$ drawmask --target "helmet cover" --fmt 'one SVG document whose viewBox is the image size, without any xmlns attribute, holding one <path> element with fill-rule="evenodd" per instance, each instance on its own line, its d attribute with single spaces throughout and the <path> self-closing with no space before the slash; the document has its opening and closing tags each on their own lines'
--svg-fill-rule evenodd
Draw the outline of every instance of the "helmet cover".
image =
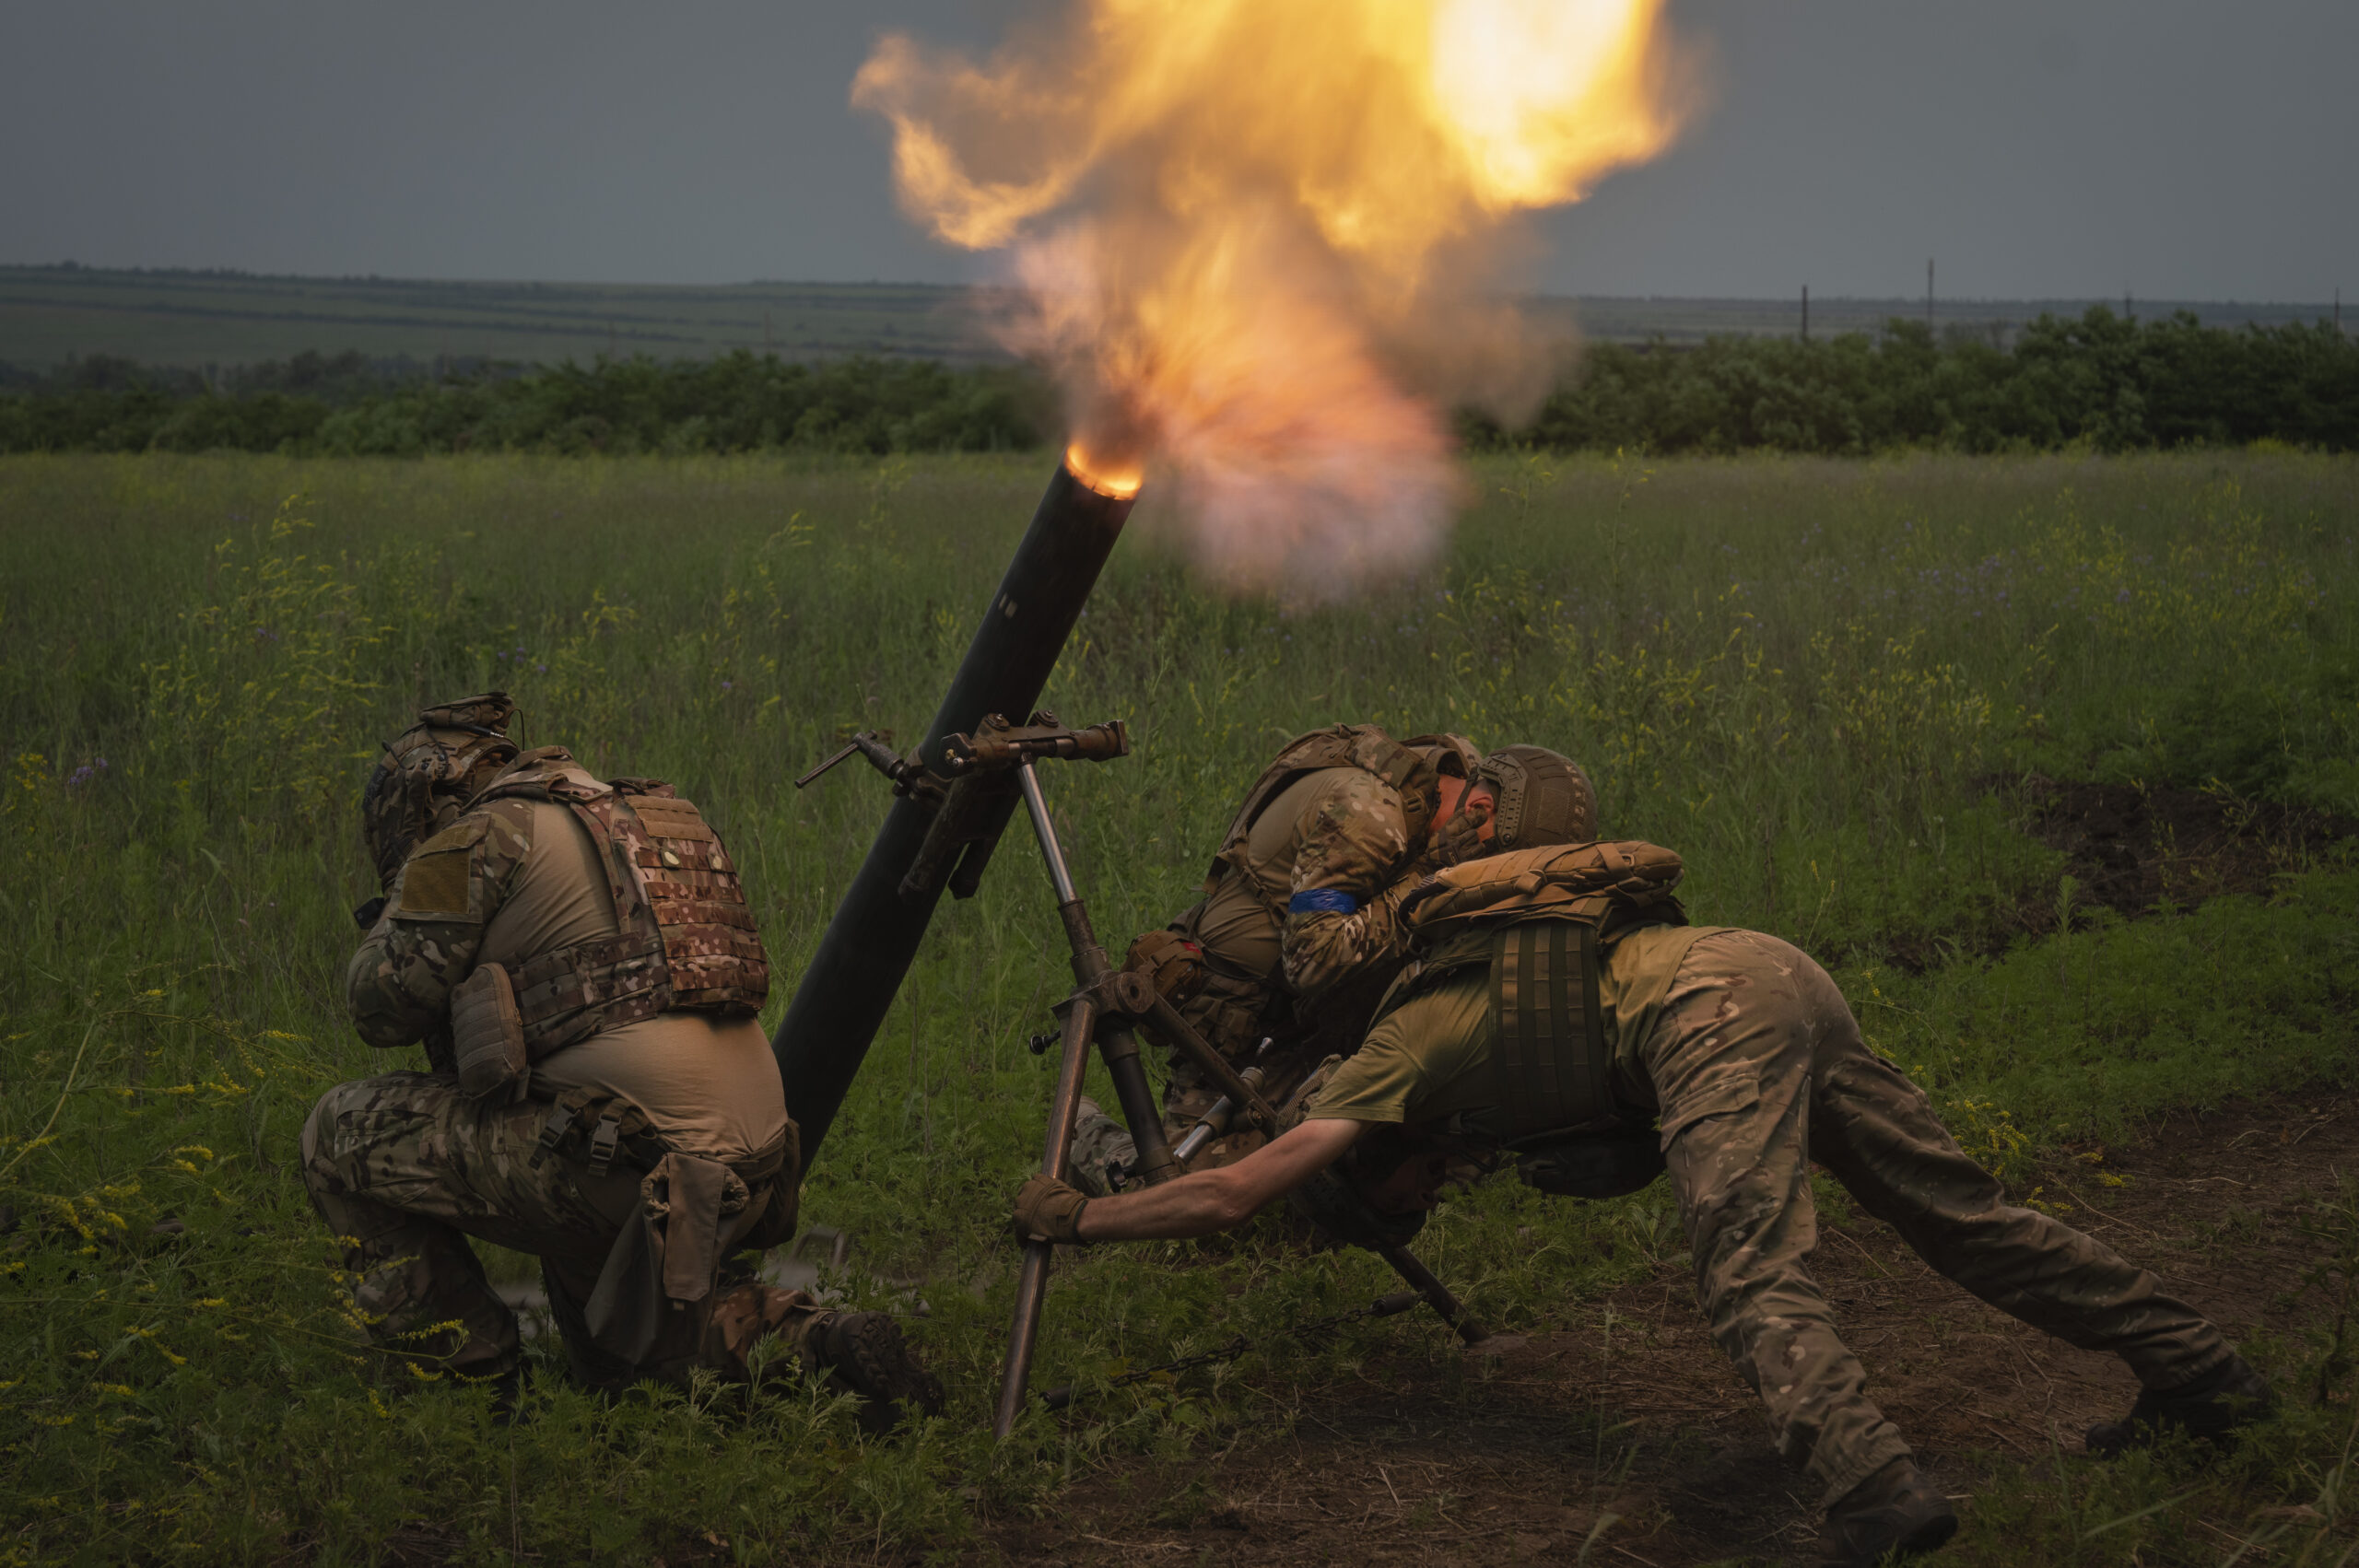
<svg viewBox="0 0 2359 1568">
<path fill-rule="evenodd" d="M 491 692 L 426 708 L 414 725 L 388 743 L 364 785 L 361 802 L 362 836 L 382 885 L 387 888 L 414 848 L 456 819 L 466 802 L 519 756 L 519 748 L 507 733 L 517 709 L 506 693 Z"/>
</svg>

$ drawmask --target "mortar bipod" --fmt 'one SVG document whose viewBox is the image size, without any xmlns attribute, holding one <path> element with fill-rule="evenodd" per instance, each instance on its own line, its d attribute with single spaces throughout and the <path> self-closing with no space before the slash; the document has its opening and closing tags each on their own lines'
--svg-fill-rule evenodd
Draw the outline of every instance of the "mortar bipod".
<svg viewBox="0 0 2359 1568">
<path fill-rule="evenodd" d="M 1076 989 L 1057 1010 L 1062 1027 L 1059 1069 L 1044 1140 L 1040 1170 L 1060 1182 L 1071 1176 L 1071 1148 L 1089 1050 L 1094 1047 L 1104 1061 L 1136 1149 L 1135 1179 L 1151 1185 L 1181 1174 L 1163 1133 L 1160 1110 L 1144 1069 L 1133 1023 L 1154 990 L 1143 977 L 1115 970 L 1096 935 L 1074 881 L 1029 755 L 1015 764 L 1015 779 L 1038 839 L 1070 948 Z M 1022 1407 L 1054 1246 L 1048 1241 L 1027 1241 L 994 1423 L 995 1435 L 1006 1436 Z"/>
</svg>

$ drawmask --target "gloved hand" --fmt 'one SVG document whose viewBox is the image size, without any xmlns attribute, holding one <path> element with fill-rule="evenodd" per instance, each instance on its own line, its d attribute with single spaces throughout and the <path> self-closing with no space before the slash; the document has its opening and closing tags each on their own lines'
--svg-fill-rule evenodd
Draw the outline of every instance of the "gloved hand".
<svg viewBox="0 0 2359 1568">
<path fill-rule="evenodd" d="M 1043 1174 L 1034 1174 L 1019 1190 L 1014 1209 L 1014 1229 L 1018 1240 L 1046 1239 L 1052 1242 L 1083 1245 L 1079 1231 L 1080 1218 L 1089 1200 L 1086 1194 L 1068 1184 Z"/>
</svg>

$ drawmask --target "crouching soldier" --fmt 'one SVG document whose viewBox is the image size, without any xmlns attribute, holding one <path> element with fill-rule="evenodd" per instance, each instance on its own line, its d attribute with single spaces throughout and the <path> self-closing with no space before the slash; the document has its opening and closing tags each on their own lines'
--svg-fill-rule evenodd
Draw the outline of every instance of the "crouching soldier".
<svg viewBox="0 0 2359 1568">
<path fill-rule="evenodd" d="M 539 1256 L 552 1313 L 580 1383 L 611 1392 L 641 1378 L 680 1382 L 697 1366 L 743 1378 L 757 1344 L 769 1336 L 871 1402 L 865 1416 L 889 1422 L 904 1401 L 936 1412 L 941 1395 L 885 1314 L 822 1312 L 803 1293 L 720 1280 L 733 1252 L 771 1246 L 793 1234 L 800 1176 L 795 1133 L 757 1013 L 769 986 L 767 959 L 732 860 L 697 808 L 655 779 L 595 780 L 558 746 L 521 753 L 506 735 L 512 705 L 496 693 L 430 709 L 384 753 L 363 791 L 364 833 L 386 895 L 357 912 L 369 931 L 346 977 L 354 1026 L 371 1047 L 425 1045 L 432 1072 L 396 1072 L 336 1086 L 316 1105 L 300 1138 L 305 1176 L 317 1207 L 346 1247 L 357 1305 L 381 1345 L 470 1377 L 513 1381 L 520 1357 L 517 1318 L 488 1284 L 469 1236 Z"/>
<path fill-rule="evenodd" d="M 2113 1455 L 2172 1427 L 2214 1440 L 2268 1410 L 2270 1387 L 2198 1312 L 2104 1246 L 2043 1213 L 2005 1204 L 2000 1184 L 1962 1152 L 1917 1087 L 1868 1047 L 1838 989 L 1820 966 L 1785 941 L 1744 930 L 1689 927 L 1671 895 L 1681 868 L 1670 851 L 1634 842 L 1522 848 L 1444 870 L 1401 902 L 1415 954 L 1356 1054 L 1324 1067 L 1296 1127 L 1232 1165 L 1099 1199 L 1037 1176 L 1017 1198 L 1018 1231 L 1070 1242 L 1191 1236 L 1240 1223 L 1279 1194 L 1347 1240 L 1402 1241 L 1431 1205 L 1450 1156 L 1519 1154 L 1524 1178 L 1548 1191 L 1597 1198 L 1637 1189 L 1668 1167 L 1694 1255 L 1698 1297 L 1715 1339 L 1761 1396 L 1778 1447 L 1804 1465 L 1828 1513 L 1827 1562 L 1861 1564 L 1939 1548 L 1957 1528 L 1950 1504 L 1919 1476 L 1905 1437 L 1864 1393 L 1865 1375 L 1803 1264 L 1816 1239 L 1809 1167 L 1814 1158 L 1937 1270 L 1985 1301 L 2077 1346 L 2119 1354 L 2145 1389 L 2127 1417 L 2090 1430 L 2091 1451 Z"/>
<path fill-rule="evenodd" d="M 1257 1069 L 1263 1098 L 1283 1104 L 1323 1057 L 1353 1049 L 1406 954 L 1398 907 L 1422 879 L 1473 845 L 1488 803 L 1504 796 L 1544 833 L 1532 842 L 1586 837 L 1593 829 L 1594 800 L 1585 775 L 1556 755 L 1521 746 L 1485 758 L 1466 737 L 1436 733 L 1397 743 L 1375 726 L 1338 726 L 1299 737 L 1284 748 L 1246 793 L 1204 880 L 1205 897 L 1170 924 L 1133 943 L 1128 964 L 1147 971 L 1202 1036 L 1236 1064 Z M 1128 1130 L 1086 1101 L 1075 1141 L 1076 1180 L 1092 1192 L 1115 1190 L 1135 1153 Z M 1172 1052 L 1164 1105 L 1166 1137 L 1180 1141 L 1221 1095 L 1190 1059 Z M 1260 1135 L 1243 1131 L 1208 1145 L 1191 1166 L 1208 1169 L 1259 1145 Z M 1468 784 L 1478 777 L 1492 780 L 1470 810 Z"/>
</svg>

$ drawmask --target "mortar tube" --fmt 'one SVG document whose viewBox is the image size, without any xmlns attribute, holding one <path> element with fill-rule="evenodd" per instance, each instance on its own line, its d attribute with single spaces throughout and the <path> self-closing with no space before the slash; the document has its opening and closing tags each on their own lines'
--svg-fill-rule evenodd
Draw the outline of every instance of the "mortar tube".
<svg viewBox="0 0 2359 1568">
<path fill-rule="evenodd" d="M 788 1112 L 798 1123 L 804 1169 L 807 1172 L 913 960 L 940 894 L 904 900 L 898 888 L 923 841 L 932 813 L 913 799 L 896 800 L 859 873 L 835 911 L 773 1038 Z M 1019 722 L 1032 711 L 1133 507 L 1136 492 L 1111 495 L 1077 476 L 1071 456 L 1054 474 L 919 750 L 929 766 L 939 766 L 944 737 L 976 731 L 983 715 L 997 712 Z"/>
</svg>

